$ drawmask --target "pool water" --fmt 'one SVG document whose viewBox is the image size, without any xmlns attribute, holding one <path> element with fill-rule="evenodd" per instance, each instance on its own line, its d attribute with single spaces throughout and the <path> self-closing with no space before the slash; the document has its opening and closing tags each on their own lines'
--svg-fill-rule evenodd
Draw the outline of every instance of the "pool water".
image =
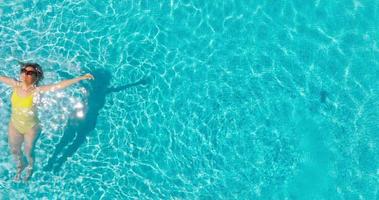
<svg viewBox="0 0 379 200">
<path fill-rule="evenodd" d="M 72 0 L 63 2 L 50 0 L 32 1 L 18 1 L 2 0 L 0 4 L 0 65 L 1 75 L 18 78 L 19 67 L 17 61 L 34 61 L 43 66 L 45 77 L 41 84 L 50 84 L 92 72 L 96 80 L 85 80 L 63 90 L 42 94 L 37 100 L 42 129 L 35 151 L 35 171 L 30 183 L 14 182 L 15 164 L 8 145 L 7 128 L 10 116 L 10 88 L 3 84 L 0 88 L 1 125 L 0 148 L 0 199 L 379 199 L 379 122 L 379 34 L 379 2 L 374 0 L 346 0 L 334 1 L 320 0 L 250 1 L 240 0 L 211 1 L 189 0 L 151 1 L 144 0 L 126 1 L 90 1 Z"/>
</svg>

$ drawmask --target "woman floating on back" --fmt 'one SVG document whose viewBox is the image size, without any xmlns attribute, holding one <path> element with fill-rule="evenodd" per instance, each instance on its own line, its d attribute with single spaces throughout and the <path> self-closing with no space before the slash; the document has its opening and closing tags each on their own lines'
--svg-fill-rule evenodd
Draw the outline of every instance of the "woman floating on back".
<svg viewBox="0 0 379 200">
<path fill-rule="evenodd" d="M 34 159 L 34 146 L 40 132 L 40 128 L 39 121 L 37 117 L 37 111 L 33 99 L 38 92 L 56 91 L 67 87 L 82 80 L 89 79 L 95 79 L 90 73 L 76 78 L 65 80 L 55 84 L 42 86 L 37 85 L 43 77 L 43 72 L 41 67 L 35 63 L 21 63 L 20 80 L 15 80 L 11 78 L 3 76 L 0 76 L 0 81 L 12 87 L 13 91 L 11 98 L 11 104 L 12 108 L 11 119 L 9 123 L 8 134 L 8 140 L 11 152 L 13 154 L 17 164 L 17 171 L 14 180 L 17 181 L 20 179 L 22 171 L 27 167 L 26 174 L 23 181 L 28 181 L 33 173 Z M 28 165 L 25 164 L 21 150 L 21 146 L 24 141 L 24 149 L 27 159 Z"/>
</svg>

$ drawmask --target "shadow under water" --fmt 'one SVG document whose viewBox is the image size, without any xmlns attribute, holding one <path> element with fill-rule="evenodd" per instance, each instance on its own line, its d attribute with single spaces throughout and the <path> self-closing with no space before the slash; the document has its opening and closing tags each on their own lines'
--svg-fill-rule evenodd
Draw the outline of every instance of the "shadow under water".
<svg viewBox="0 0 379 200">
<path fill-rule="evenodd" d="M 50 171 L 57 172 L 60 170 L 67 158 L 72 156 L 85 141 L 90 132 L 94 130 L 99 112 L 104 107 L 106 95 L 112 92 L 118 92 L 134 86 L 145 85 L 149 84 L 149 78 L 143 78 L 137 82 L 121 86 L 108 88 L 111 78 L 110 72 L 106 70 L 96 70 L 91 72 L 91 73 L 96 79 L 89 81 L 90 85 L 88 93 L 88 104 L 84 111 L 85 114 L 83 118 L 77 118 L 74 112 L 69 118 L 64 133 L 56 147 L 53 155 L 49 158 L 48 163 L 44 168 L 45 171 Z M 58 72 L 63 77 L 67 79 L 72 77 L 66 73 L 62 72 Z"/>
</svg>

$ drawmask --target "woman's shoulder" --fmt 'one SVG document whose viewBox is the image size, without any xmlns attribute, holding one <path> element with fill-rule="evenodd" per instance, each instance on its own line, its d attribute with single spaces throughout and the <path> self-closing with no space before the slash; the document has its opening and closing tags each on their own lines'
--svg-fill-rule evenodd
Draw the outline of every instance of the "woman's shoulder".
<svg viewBox="0 0 379 200">
<path fill-rule="evenodd" d="M 14 84 L 12 88 L 14 90 L 19 88 L 21 86 L 21 82 L 16 80 L 15 86 Z"/>
<path fill-rule="evenodd" d="M 22 87 L 21 82 L 19 82 L 12 88 L 13 92 L 14 93 L 15 93 L 19 96 L 26 96 L 35 95 L 35 94 L 40 92 L 39 88 L 37 87 L 39 86 L 33 86 L 35 87 L 31 90 L 30 90 L 25 94 L 24 90 L 23 92 L 21 88 Z"/>
</svg>

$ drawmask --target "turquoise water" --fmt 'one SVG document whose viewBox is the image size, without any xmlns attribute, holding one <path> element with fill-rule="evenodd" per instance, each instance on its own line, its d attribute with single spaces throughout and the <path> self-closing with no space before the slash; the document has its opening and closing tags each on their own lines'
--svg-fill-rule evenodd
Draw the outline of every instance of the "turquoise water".
<svg viewBox="0 0 379 200">
<path fill-rule="evenodd" d="M 379 45 L 379 2 L 374 0 L 350 0 L 328 1 L 324 0 L 248 1 L 227 0 L 223 1 L 176 0 L 166 1 L 45 1 L 16 1 L 5 0 L 0 2 L 0 69 L 2 75 L 18 78 L 17 60 L 39 62 L 47 75 L 41 84 L 49 84 L 88 73 L 95 74 L 95 81 L 84 81 L 69 88 L 41 96 L 38 106 L 43 129 L 35 150 L 36 157 L 35 172 L 29 184 L 12 182 L 16 167 L 7 144 L 7 126 L 10 115 L 10 88 L 0 85 L 1 126 L 0 147 L 0 199 L 252 199 L 379 199 L 379 149 L 378 144 L 379 94 L 378 67 Z"/>
</svg>

